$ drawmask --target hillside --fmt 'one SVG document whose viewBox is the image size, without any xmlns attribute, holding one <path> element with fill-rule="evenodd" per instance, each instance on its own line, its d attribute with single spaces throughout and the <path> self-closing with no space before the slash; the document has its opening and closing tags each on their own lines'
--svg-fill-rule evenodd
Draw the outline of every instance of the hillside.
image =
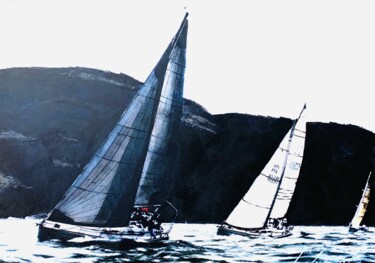
<svg viewBox="0 0 375 263">
<path fill-rule="evenodd" d="M 19 216 L 48 212 L 57 202 L 82 169 L 111 129 L 132 98 L 141 83 L 126 75 L 84 68 L 13 68 L 0 71 L 0 217 Z M 179 222 L 219 222 L 225 218 L 243 195 L 266 163 L 292 123 L 290 119 L 238 114 L 211 115 L 201 106 L 190 100 L 185 100 L 180 140 L 182 147 L 180 166 L 171 200 L 179 210 Z M 356 126 L 331 123 L 308 123 L 305 155 L 300 178 L 289 212 L 290 221 L 295 224 L 347 224 L 354 212 L 369 171 L 373 168 L 371 159 L 375 138 L 373 133 Z M 375 225 L 375 201 L 372 195 L 365 223 Z"/>
</svg>

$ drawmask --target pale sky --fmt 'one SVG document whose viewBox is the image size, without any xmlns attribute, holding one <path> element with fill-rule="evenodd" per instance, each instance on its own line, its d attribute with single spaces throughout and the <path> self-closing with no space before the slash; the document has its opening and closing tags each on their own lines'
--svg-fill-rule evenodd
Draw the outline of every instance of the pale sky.
<svg viewBox="0 0 375 263">
<path fill-rule="evenodd" d="M 37 66 L 42 67 L 87 67 L 127 74 L 143 82 L 160 57 L 177 30 L 185 12 L 189 12 L 189 25 L 184 97 L 196 101 L 213 114 L 234 112 L 267 116 L 295 118 L 306 101 L 308 109 L 306 114 L 310 121 L 333 122 L 358 125 L 375 132 L 375 120 L 373 108 L 375 80 L 375 1 L 309 1 L 161 0 L 0 0 L 0 68 Z"/>
</svg>

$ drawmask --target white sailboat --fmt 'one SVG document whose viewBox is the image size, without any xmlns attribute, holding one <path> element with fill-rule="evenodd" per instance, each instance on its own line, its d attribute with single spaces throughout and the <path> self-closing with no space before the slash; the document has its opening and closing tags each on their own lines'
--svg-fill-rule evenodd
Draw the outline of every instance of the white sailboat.
<svg viewBox="0 0 375 263">
<path fill-rule="evenodd" d="M 102 240 L 125 241 L 140 241 L 144 242 L 167 239 L 170 230 L 164 230 L 159 219 L 160 207 L 167 199 L 176 168 L 179 152 L 178 134 L 180 126 L 183 104 L 183 89 L 186 58 L 186 42 L 188 26 L 187 13 L 179 29 L 159 61 L 137 93 L 107 138 L 56 206 L 39 225 L 38 239 L 41 241 L 51 239 L 68 240 L 75 237 L 86 237 Z"/>
<path fill-rule="evenodd" d="M 298 179 L 303 157 L 306 129 L 306 121 L 303 114 L 306 106 L 305 104 L 303 109 L 291 128 L 287 133 L 269 161 L 253 183 L 248 191 L 231 213 L 227 219 L 218 227 L 217 233 L 222 235 L 237 234 L 252 237 L 257 237 L 262 235 L 266 235 L 274 237 L 283 237 L 291 235 L 293 227 L 287 224 L 286 214 L 288 210 L 296 185 Z"/>
<path fill-rule="evenodd" d="M 355 232 L 359 230 L 367 231 L 368 230 L 366 226 L 362 225 L 361 224 L 363 218 L 366 212 L 369 201 L 370 195 L 370 185 L 369 183 L 371 175 L 371 172 L 370 172 L 364 189 L 358 206 L 357 207 L 356 211 L 349 225 L 349 232 Z"/>
</svg>

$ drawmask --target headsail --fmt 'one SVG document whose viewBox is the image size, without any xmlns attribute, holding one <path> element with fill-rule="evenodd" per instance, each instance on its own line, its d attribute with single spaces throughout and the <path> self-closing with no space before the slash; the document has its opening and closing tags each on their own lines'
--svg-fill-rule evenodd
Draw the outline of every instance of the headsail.
<svg viewBox="0 0 375 263">
<path fill-rule="evenodd" d="M 153 130 L 158 131 L 168 120 L 164 121 L 154 120 L 162 117 L 162 108 L 172 103 L 167 96 L 171 92 L 171 85 L 182 87 L 181 79 L 168 77 L 175 70 L 179 73 L 183 73 L 174 62 L 179 55 L 179 51 L 186 40 L 187 18 L 186 15 L 176 35 L 147 79 L 135 96 L 108 137 L 66 193 L 63 198 L 49 214 L 48 219 L 61 222 L 100 226 L 127 226 L 135 197 L 148 151 Z M 162 107 L 158 107 L 161 100 L 163 100 Z M 169 90 L 165 91 L 166 82 Z M 154 142 L 151 144 L 159 144 Z"/>
<path fill-rule="evenodd" d="M 249 229 L 260 228 L 264 228 L 270 216 L 271 210 L 274 205 L 277 192 L 279 191 L 280 183 L 283 179 L 286 167 L 290 149 L 296 126 L 298 122 L 299 118 L 298 118 L 282 140 L 277 149 L 258 177 L 255 180 L 248 191 L 229 216 L 225 222 L 230 225 L 240 228 Z"/>
<path fill-rule="evenodd" d="M 147 155 L 136 197 L 135 205 L 139 206 L 159 204 L 166 199 L 169 193 L 170 186 L 173 181 L 175 171 L 177 167 L 179 156 L 179 137 L 175 136 L 179 129 L 180 125 L 183 106 L 183 92 L 184 76 L 186 61 L 186 41 L 188 25 L 186 18 L 181 26 L 180 34 L 176 36 L 176 43 L 171 53 L 164 80 L 162 92 L 153 130 Z"/>
<path fill-rule="evenodd" d="M 363 218 L 366 212 L 369 201 L 370 195 L 370 186 L 369 181 L 371 176 L 371 172 L 370 172 L 364 189 L 362 195 L 361 199 L 354 216 L 352 219 L 350 226 L 350 227 L 355 229 L 359 229 Z"/>
<path fill-rule="evenodd" d="M 276 199 L 271 211 L 270 218 L 284 218 L 288 210 L 296 185 L 299 176 L 302 163 L 305 143 L 306 131 L 306 119 L 304 115 L 304 111 L 306 107 L 304 107 L 295 125 L 292 136 L 292 141 L 288 153 L 287 162 L 284 173 L 283 178 L 281 182 L 280 187 L 277 193 Z"/>
</svg>

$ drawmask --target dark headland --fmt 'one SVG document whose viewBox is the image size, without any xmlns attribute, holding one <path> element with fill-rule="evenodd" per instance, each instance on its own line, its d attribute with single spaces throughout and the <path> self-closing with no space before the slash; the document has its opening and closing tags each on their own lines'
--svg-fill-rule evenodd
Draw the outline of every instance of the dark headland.
<svg viewBox="0 0 375 263">
<path fill-rule="evenodd" d="M 0 70 L 0 217 L 19 217 L 48 212 L 59 200 L 107 135 L 142 83 L 126 75 L 85 68 L 12 68 Z M 289 119 L 231 113 L 211 116 L 203 107 L 192 101 L 185 99 L 181 133 L 181 149 L 180 168 L 176 177 L 175 186 L 170 200 L 179 210 L 178 222 L 217 223 L 224 219 L 244 194 L 270 157 L 293 122 Z M 333 123 L 308 122 L 305 155 L 300 176 L 288 216 L 292 224 L 315 225 L 347 225 L 354 213 L 369 172 L 373 169 L 372 152 L 375 141 L 375 134 L 358 126 Z M 364 223 L 368 225 L 375 225 L 375 195 L 372 194 Z"/>
</svg>

